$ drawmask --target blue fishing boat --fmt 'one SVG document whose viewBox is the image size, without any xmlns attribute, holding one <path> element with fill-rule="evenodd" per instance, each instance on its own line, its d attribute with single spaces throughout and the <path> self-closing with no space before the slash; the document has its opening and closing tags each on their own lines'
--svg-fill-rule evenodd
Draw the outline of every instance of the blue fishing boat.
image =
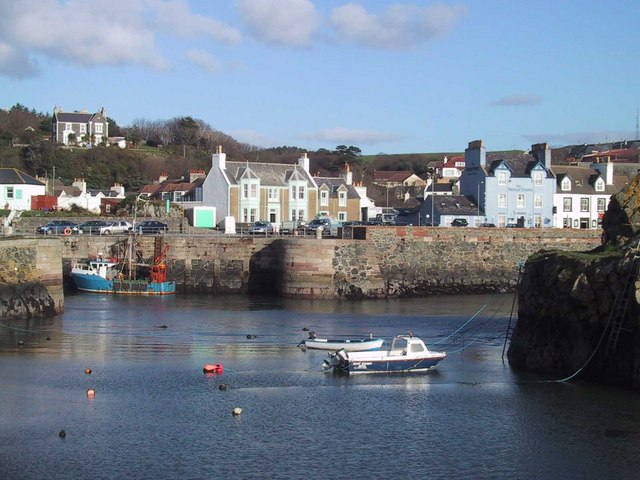
<svg viewBox="0 0 640 480">
<path fill-rule="evenodd" d="M 446 352 L 431 352 L 420 338 L 409 335 L 402 335 L 394 338 L 389 349 L 367 352 L 349 352 L 343 349 L 337 352 L 329 354 L 329 359 L 324 361 L 324 366 L 325 371 L 333 370 L 334 373 L 354 374 L 359 373 L 385 373 L 408 372 L 423 372 L 429 370 L 446 357 Z"/>
<path fill-rule="evenodd" d="M 175 294 L 176 285 L 174 281 L 168 281 L 164 259 L 168 245 L 159 257 L 150 265 L 144 265 L 136 264 L 137 267 L 146 267 L 147 272 L 141 278 L 133 275 L 134 269 L 131 261 L 120 261 L 116 258 L 104 258 L 100 256 L 96 258 L 78 262 L 73 266 L 70 275 L 80 292 L 147 296 L 155 296 Z"/>
</svg>

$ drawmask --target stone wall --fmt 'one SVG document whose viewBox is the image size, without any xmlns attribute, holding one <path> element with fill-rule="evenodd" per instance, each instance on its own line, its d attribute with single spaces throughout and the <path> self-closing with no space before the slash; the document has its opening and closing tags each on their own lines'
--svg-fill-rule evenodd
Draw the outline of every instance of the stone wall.
<svg viewBox="0 0 640 480">
<path fill-rule="evenodd" d="M 33 239 L 13 238 L 0 238 L 0 319 L 27 318 L 53 315 L 64 310 L 63 281 L 61 255 L 61 241 L 55 238 Z"/>
<path fill-rule="evenodd" d="M 590 250 L 600 243 L 599 235 L 593 231 L 505 229 L 469 229 L 410 227 L 368 227 L 364 240 L 318 239 L 311 237 L 265 237 L 246 238 L 218 235 L 168 235 L 163 237 L 143 236 L 136 239 L 137 247 L 146 261 L 153 258 L 155 238 L 170 245 L 167 255 L 168 276 L 177 282 L 178 291 L 186 293 L 266 293 L 291 297 L 335 298 L 374 298 L 420 296 L 435 294 L 513 291 L 518 277 L 518 264 L 537 251 L 554 249 L 573 250 Z M 65 275 L 70 270 L 72 261 L 99 253 L 115 256 L 116 238 L 71 236 L 63 239 L 63 260 Z"/>
</svg>

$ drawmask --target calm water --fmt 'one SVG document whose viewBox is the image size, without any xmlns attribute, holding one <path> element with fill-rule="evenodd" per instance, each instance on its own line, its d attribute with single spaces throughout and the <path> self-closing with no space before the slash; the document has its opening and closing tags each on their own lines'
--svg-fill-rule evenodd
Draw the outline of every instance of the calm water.
<svg viewBox="0 0 640 480">
<path fill-rule="evenodd" d="M 545 382 L 546 378 L 518 375 L 501 361 L 502 339 L 511 306 L 511 296 L 477 296 L 366 302 L 292 301 L 238 297 L 125 298 L 79 295 L 66 298 L 66 312 L 57 318 L 0 326 L 0 479 L 50 479 L 379 478 L 392 479 L 437 478 L 638 478 L 640 474 L 640 397 L 639 393 L 578 383 L 565 384 Z M 386 337 L 411 331 L 450 353 L 435 371 L 424 374 L 369 375 L 345 377 L 322 373 L 320 365 L 327 353 L 302 351 L 294 346 L 306 336 L 303 326 L 327 336 L 371 333 Z M 205 376 L 201 370 L 204 363 L 222 363 L 226 369 L 222 375 Z M 234 417 L 231 413 L 234 407 L 243 407 L 242 416 Z M 88 400 L 85 391 L 91 387 L 98 393 Z M 224 392 L 217 387 L 223 382 L 230 387 Z M 68 435 L 63 439 L 57 435 L 62 428 Z"/>
</svg>

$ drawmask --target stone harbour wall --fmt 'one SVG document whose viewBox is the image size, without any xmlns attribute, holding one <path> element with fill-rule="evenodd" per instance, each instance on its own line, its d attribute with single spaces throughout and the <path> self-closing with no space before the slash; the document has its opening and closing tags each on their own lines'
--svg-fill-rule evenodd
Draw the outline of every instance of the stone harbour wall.
<svg viewBox="0 0 640 480">
<path fill-rule="evenodd" d="M 137 248 L 148 261 L 153 257 L 156 240 L 170 245 L 167 255 L 168 276 L 177 282 L 178 291 L 184 293 L 256 293 L 295 297 L 326 298 L 374 298 L 424 296 L 434 294 L 445 294 L 513 291 L 518 280 L 518 264 L 539 250 L 562 250 L 587 251 L 600 244 L 600 235 L 594 231 L 558 230 L 434 228 L 424 227 L 368 227 L 362 240 L 320 239 L 313 237 L 228 237 L 221 235 L 142 236 L 137 238 Z M 118 240 L 114 237 L 91 237 L 73 236 L 62 239 L 64 273 L 68 273 L 74 260 L 101 253 L 108 256 Z"/>
<path fill-rule="evenodd" d="M 64 307 L 63 281 L 61 255 L 61 242 L 57 239 L 24 239 L 7 237 L 0 239 L 0 319 L 28 318 L 52 316 L 63 311 Z"/>
</svg>

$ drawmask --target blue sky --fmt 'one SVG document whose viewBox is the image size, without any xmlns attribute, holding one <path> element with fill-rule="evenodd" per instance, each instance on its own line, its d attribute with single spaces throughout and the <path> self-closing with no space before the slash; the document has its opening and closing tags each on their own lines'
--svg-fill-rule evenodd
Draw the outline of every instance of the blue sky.
<svg viewBox="0 0 640 480">
<path fill-rule="evenodd" d="M 315 150 L 344 144 L 358 146 L 365 154 L 463 151 L 470 140 L 483 139 L 489 150 L 528 149 L 532 143 L 545 141 L 554 146 L 635 138 L 637 109 L 640 104 L 639 1 L 539 0 L 534 1 L 478 0 L 464 2 L 319 0 L 0 0 L 0 109 L 19 103 L 49 113 L 56 105 L 67 111 L 104 108 L 119 125 L 128 126 L 136 119 L 161 120 L 190 115 L 239 140 L 264 147 L 287 145 Z"/>
</svg>

